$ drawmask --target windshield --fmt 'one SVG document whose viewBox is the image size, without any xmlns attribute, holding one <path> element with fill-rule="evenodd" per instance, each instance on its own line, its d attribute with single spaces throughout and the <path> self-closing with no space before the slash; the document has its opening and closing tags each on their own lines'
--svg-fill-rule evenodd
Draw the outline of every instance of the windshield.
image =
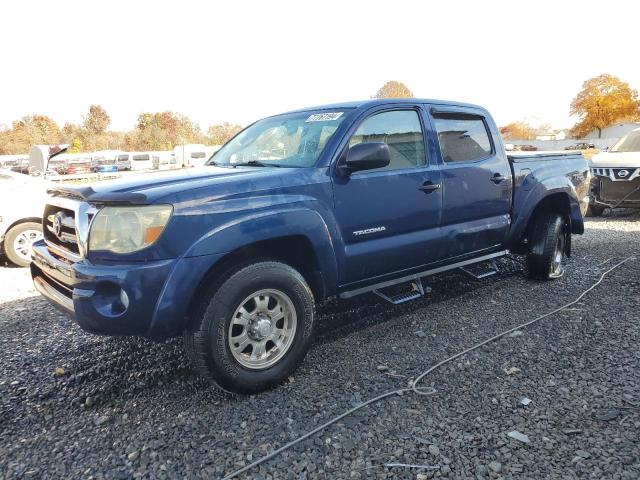
<svg viewBox="0 0 640 480">
<path fill-rule="evenodd" d="M 337 129 L 344 117 L 343 111 L 329 112 L 325 111 L 311 112 L 306 112 L 287 114 L 258 121 L 240 133 L 220 149 L 210 160 L 208 164 L 224 165 L 278 166 L 287 167 L 310 167 L 316 163 L 327 142 Z"/>
<path fill-rule="evenodd" d="M 636 130 L 631 132 L 619 141 L 611 148 L 610 152 L 640 152 L 640 130 Z"/>
</svg>

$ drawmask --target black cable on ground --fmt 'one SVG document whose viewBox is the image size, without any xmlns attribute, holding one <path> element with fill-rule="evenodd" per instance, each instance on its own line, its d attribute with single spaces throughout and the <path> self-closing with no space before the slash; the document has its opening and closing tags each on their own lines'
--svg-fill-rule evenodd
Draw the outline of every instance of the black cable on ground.
<svg viewBox="0 0 640 480">
<path fill-rule="evenodd" d="M 435 389 L 428 387 L 420 387 L 416 385 L 430 373 L 444 365 L 466 354 L 515 331 L 526 327 L 568 308 L 579 302 L 586 295 L 603 281 L 606 275 L 628 261 L 636 259 L 631 255 L 602 273 L 599 279 L 572 301 L 549 312 L 494 336 L 462 351 L 438 363 L 422 373 L 417 377 L 410 387 L 386 392 L 374 397 L 332 419 L 277 449 L 269 454 L 234 472 L 224 477 L 223 480 L 229 480 L 249 470 L 266 462 L 310 437 L 334 424 L 342 419 L 367 406 L 394 395 L 400 395 L 411 391 L 422 396 L 435 394 Z"/>
</svg>

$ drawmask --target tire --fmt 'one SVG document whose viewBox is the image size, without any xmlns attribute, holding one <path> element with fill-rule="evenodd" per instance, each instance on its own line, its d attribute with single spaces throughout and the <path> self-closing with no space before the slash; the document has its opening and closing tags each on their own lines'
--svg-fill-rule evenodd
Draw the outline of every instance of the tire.
<svg viewBox="0 0 640 480">
<path fill-rule="evenodd" d="M 4 248 L 7 258 L 14 264 L 21 267 L 28 267 L 30 263 L 31 245 L 33 242 L 42 238 L 42 225 L 34 222 L 25 222 L 14 226 L 6 233 L 4 241 Z"/>
<path fill-rule="evenodd" d="M 535 219 L 531 229 L 530 244 L 530 250 L 526 257 L 527 272 L 529 277 L 538 280 L 547 280 L 559 278 L 565 273 L 562 264 L 566 251 L 567 243 L 565 222 L 561 214 L 553 212 L 541 212 Z"/>
<path fill-rule="evenodd" d="M 183 334 L 185 348 L 198 373 L 208 378 L 221 388 L 234 393 L 250 394 L 262 391 L 279 383 L 292 374 L 305 357 L 313 338 L 315 309 L 313 295 L 302 275 L 288 265 L 274 261 L 262 261 L 234 269 L 211 287 L 196 310 L 191 326 Z"/>
<path fill-rule="evenodd" d="M 590 204 L 588 208 L 586 216 L 593 217 L 598 217 L 602 216 L 606 207 L 598 205 L 594 205 Z"/>
</svg>

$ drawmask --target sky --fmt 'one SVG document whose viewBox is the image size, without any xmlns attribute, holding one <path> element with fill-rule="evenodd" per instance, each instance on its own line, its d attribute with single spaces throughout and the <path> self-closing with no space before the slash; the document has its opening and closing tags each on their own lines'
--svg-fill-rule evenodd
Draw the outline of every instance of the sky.
<svg viewBox="0 0 640 480">
<path fill-rule="evenodd" d="M 169 110 L 182 113 L 206 130 L 210 125 L 225 122 L 245 124 L 264 116 L 307 106 L 369 98 L 389 79 L 405 83 L 417 97 L 465 101 L 487 107 L 499 125 L 525 119 L 534 124 L 549 122 L 556 128 L 570 127 L 576 120 L 569 117 L 569 104 L 586 79 L 607 72 L 640 89 L 640 65 L 637 48 L 640 1 L 583 1 L 433 1 L 253 1 L 243 0 L 221 1 L 110 1 L 28 0 L 2 2 L 0 9 L 0 126 L 34 112 L 48 115 L 59 123 L 79 123 L 91 104 L 102 104 L 112 119 L 111 129 L 126 130 L 133 127 L 139 113 Z"/>
</svg>

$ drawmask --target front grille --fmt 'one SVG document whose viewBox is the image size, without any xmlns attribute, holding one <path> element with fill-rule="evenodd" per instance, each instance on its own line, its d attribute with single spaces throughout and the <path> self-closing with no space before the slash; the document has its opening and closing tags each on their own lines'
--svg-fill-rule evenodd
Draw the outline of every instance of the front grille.
<svg viewBox="0 0 640 480">
<path fill-rule="evenodd" d="M 76 222 L 75 213 L 73 210 L 53 205 L 47 205 L 44 210 L 43 223 L 43 231 L 45 240 L 49 245 L 61 250 L 69 252 L 78 256 L 80 252 L 78 242 L 78 237 L 76 229 Z"/>
<path fill-rule="evenodd" d="M 609 177 L 610 175 L 610 170 L 612 169 L 606 168 L 592 168 L 592 173 L 595 175 Z"/>
<path fill-rule="evenodd" d="M 591 170 L 593 175 L 602 177 L 606 177 L 614 181 L 632 181 L 636 178 L 640 176 L 640 168 L 601 168 L 592 168 Z"/>
<path fill-rule="evenodd" d="M 616 180 L 629 180 L 635 177 L 636 171 L 636 169 L 618 168 L 613 168 L 612 171 L 613 175 Z"/>
</svg>

